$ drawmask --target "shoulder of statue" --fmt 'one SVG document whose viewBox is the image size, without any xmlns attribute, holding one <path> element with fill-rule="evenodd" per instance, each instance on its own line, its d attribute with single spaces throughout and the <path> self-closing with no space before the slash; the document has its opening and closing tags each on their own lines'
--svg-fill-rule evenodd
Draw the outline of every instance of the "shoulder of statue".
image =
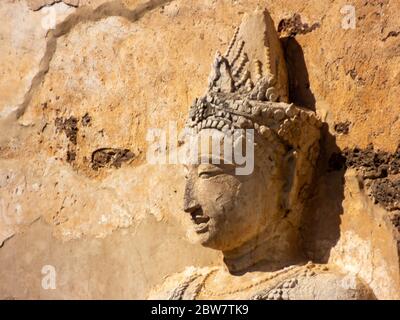
<svg viewBox="0 0 400 320">
<path fill-rule="evenodd" d="M 149 300 L 178 300 L 182 299 L 185 292 L 188 287 L 193 282 L 198 278 L 203 277 L 209 273 L 212 268 L 206 267 L 192 267 L 186 267 L 184 271 L 170 275 L 166 276 L 163 282 L 159 285 L 150 290 L 148 297 Z"/>
<path fill-rule="evenodd" d="M 280 300 L 364 300 L 375 299 L 371 290 L 360 278 L 353 274 L 343 272 L 334 266 L 309 263 L 307 265 L 295 267 L 293 272 L 284 277 L 275 285 L 265 290 L 258 291 L 251 299 Z"/>
<path fill-rule="evenodd" d="M 311 285 L 313 289 L 313 299 L 320 300 L 369 300 L 376 299 L 372 291 L 366 283 L 354 273 L 345 272 L 334 266 L 320 265 L 316 265 L 315 275 L 310 277 L 303 277 L 300 285 L 307 286 Z"/>
</svg>

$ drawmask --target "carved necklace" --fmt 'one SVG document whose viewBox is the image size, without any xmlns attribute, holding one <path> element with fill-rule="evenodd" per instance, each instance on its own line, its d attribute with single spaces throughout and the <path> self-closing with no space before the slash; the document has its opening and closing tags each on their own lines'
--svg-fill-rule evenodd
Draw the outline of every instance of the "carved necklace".
<svg viewBox="0 0 400 320">
<path fill-rule="evenodd" d="M 286 268 L 273 274 L 271 274 L 261 279 L 254 283 L 235 289 L 227 291 L 221 292 L 216 292 L 206 289 L 205 285 L 210 276 L 215 273 L 219 269 L 214 269 L 209 271 L 198 285 L 194 291 L 193 298 L 195 299 L 199 296 L 201 292 L 209 296 L 218 297 L 226 295 L 230 295 L 248 290 L 261 284 L 276 278 L 284 274 L 288 273 L 299 266 L 295 265 Z M 293 274 L 298 273 L 302 268 L 299 269 Z"/>
<path fill-rule="evenodd" d="M 204 294 L 215 297 L 220 297 L 226 295 L 233 295 L 231 294 L 242 292 L 257 286 L 285 274 L 288 276 L 293 276 L 298 274 L 302 274 L 306 275 L 311 276 L 315 274 L 315 272 L 311 270 L 317 266 L 310 262 L 302 266 L 296 265 L 285 268 L 273 274 L 271 274 L 261 279 L 256 282 L 240 288 L 223 292 L 214 292 L 206 289 L 205 285 L 207 281 L 211 275 L 218 271 L 219 268 L 215 268 L 211 269 L 208 273 L 204 275 L 202 280 L 198 283 L 187 298 L 188 299 L 196 300 L 202 291 Z M 171 300 L 181 300 L 185 294 L 190 284 L 202 276 L 201 273 L 196 272 L 191 275 L 174 290 L 169 298 Z M 328 270 L 325 265 L 321 270 Z M 293 272 L 289 272 L 295 269 L 297 269 Z"/>
</svg>

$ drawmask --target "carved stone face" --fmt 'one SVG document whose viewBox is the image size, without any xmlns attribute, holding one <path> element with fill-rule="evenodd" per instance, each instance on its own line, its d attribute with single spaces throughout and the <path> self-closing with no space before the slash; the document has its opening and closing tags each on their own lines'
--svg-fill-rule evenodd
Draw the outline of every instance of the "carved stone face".
<svg viewBox="0 0 400 320">
<path fill-rule="evenodd" d="M 287 103 L 288 98 L 286 64 L 279 38 L 275 31 L 273 21 L 266 12 L 247 17 L 236 31 L 225 54 L 217 53 L 213 64 L 207 92 L 204 96 L 195 100 L 190 108 L 187 127 L 195 135 L 208 135 L 208 131 L 222 132 L 226 139 L 230 132 L 237 130 L 254 130 L 254 165 L 249 175 L 238 175 L 235 166 L 226 164 L 221 165 L 211 164 L 211 159 L 221 158 L 221 155 L 202 151 L 196 157 L 209 159 L 207 163 L 187 166 L 187 180 L 186 184 L 184 210 L 190 214 L 193 226 L 191 235 L 205 246 L 224 251 L 224 257 L 235 255 L 235 249 L 252 247 L 249 251 L 255 250 L 260 241 L 269 242 L 272 250 L 282 251 L 289 247 L 290 237 L 295 239 L 298 232 L 305 200 L 309 189 L 318 154 L 320 133 L 319 129 L 321 124 L 314 113 Z"/>
<path fill-rule="evenodd" d="M 269 227 L 273 226 L 281 211 L 281 199 L 284 180 L 279 178 L 276 174 L 284 161 L 283 159 L 277 159 L 273 152 L 274 144 L 263 150 L 263 161 L 257 162 L 256 156 L 254 170 L 251 175 L 235 175 L 235 164 L 211 164 L 211 159 L 219 156 L 211 153 L 205 154 L 199 154 L 199 158 L 208 158 L 209 163 L 205 163 L 186 166 L 186 183 L 184 201 L 184 211 L 190 214 L 193 228 L 190 233 L 191 238 L 205 246 L 224 251 L 232 250 L 252 239 Z"/>
</svg>

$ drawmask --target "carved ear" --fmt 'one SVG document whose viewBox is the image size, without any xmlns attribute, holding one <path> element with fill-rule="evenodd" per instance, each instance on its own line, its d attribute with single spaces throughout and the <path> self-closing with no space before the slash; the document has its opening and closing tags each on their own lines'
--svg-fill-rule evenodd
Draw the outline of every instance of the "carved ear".
<svg viewBox="0 0 400 320">
<path fill-rule="evenodd" d="M 285 213 L 285 216 L 289 214 L 293 206 L 293 201 L 295 198 L 295 193 L 297 182 L 297 174 L 296 170 L 297 160 L 297 153 L 294 149 L 290 149 L 287 153 L 284 158 L 283 163 L 283 176 L 285 177 L 281 202 L 282 207 Z"/>
</svg>

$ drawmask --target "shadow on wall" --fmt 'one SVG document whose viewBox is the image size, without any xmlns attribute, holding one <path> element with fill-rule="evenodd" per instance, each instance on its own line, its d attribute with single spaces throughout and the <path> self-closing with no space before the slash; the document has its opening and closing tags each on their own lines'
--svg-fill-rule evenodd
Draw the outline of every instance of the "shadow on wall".
<svg viewBox="0 0 400 320">
<path fill-rule="evenodd" d="M 340 231 L 341 215 L 345 212 L 342 205 L 344 198 L 345 169 L 341 164 L 341 159 L 336 159 L 331 155 L 340 154 L 340 150 L 336 143 L 336 138 L 328 131 L 328 126 L 325 122 L 321 130 L 320 153 L 314 181 L 315 186 L 313 193 L 308 202 L 303 218 L 302 231 L 305 254 L 309 259 L 319 263 L 327 263 L 329 259 L 331 250 L 339 241 Z"/>
<path fill-rule="evenodd" d="M 370 145 L 365 149 L 356 147 L 342 150 L 338 147 L 335 134 L 330 133 L 334 131 L 338 134 L 349 134 L 351 122 L 337 123 L 329 130 L 328 124 L 324 123 L 321 129 L 320 152 L 311 195 L 304 211 L 301 227 L 302 242 L 305 258 L 318 263 L 333 263 L 348 271 L 359 270 L 358 276 L 368 283 L 378 299 L 398 299 L 400 282 L 399 272 L 400 240 L 400 178 L 400 147 L 393 153 L 377 149 Z M 288 72 L 290 102 L 304 108 L 316 111 L 316 100 L 313 94 L 302 48 L 292 34 L 281 39 L 285 54 Z M 347 168 L 352 169 L 346 176 L 345 186 L 345 175 Z"/>
<path fill-rule="evenodd" d="M 341 216 L 344 212 L 342 204 L 344 197 L 344 178 L 345 170 L 340 163 L 336 163 L 332 155 L 342 153 L 336 143 L 336 138 L 329 131 L 328 125 L 325 122 L 321 129 L 320 154 L 314 180 L 314 185 L 313 192 L 310 197 L 303 216 L 302 231 L 304 249 L 305 257 L 318 263 L 327 263 L 329 259 L 331 249 L 335 246 L 339 239 L 340 235 L 340 230 Z M 302 107 L 315 111 L 316 100 L 310 86 L 309 77 L 302 48 L 294 37 L 286 37 L 281 39 L 285 54 L 288 72 L 289 84 L 289 96 L 290 102 Z M 336 159 L 340 162 L 341 159 Z"/>
<path fill-rule="evenodd" d="M 289 101 L 299 106 L 315 111 L 315 98 L 311 90 L 310 85 L 309 77 L 306 65 L 305 63 L 303 50 L 295 38 L 291 37 L 281 38 L 282 45 L 284 49 L 287 66 L 289 85 Z"/>
</svg>

